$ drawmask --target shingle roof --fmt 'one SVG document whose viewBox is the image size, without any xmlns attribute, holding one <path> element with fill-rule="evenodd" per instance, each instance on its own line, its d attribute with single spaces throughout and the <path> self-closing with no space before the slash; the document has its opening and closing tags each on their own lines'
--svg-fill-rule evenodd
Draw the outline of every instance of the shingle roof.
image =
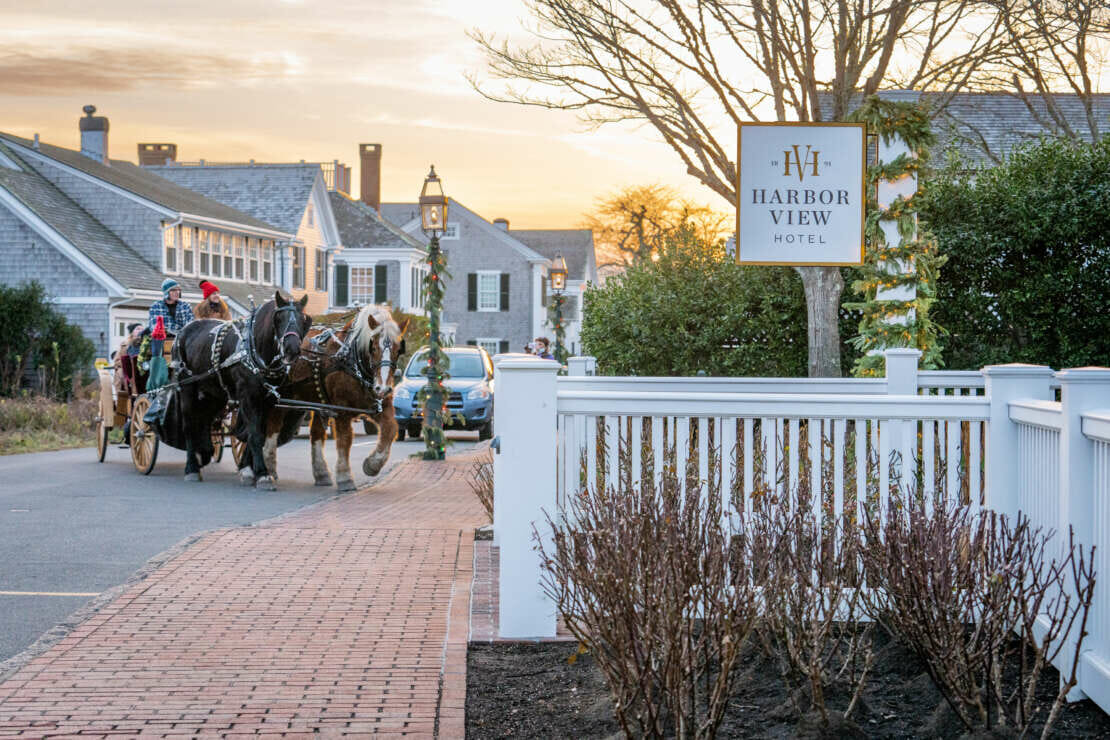
<svg viewBox="0 0 1110 740">
<path fill-rule="evenodd" d="M 20 158 L 17 151 L 0 143 L 0 149 L 11 159 L 22 166 L 19 171 L 0 166 L 0 185 L 126 289 L 159 290 L 163 277 L 117 236 L 109 230 Z"/>
<path fill-rule="evenodd" d="M 553 259 L 559 254 L 566 260 L 569 280 L 583 280 L 590 279 L 589 266 L 595 263 L 593 235 L 589 229 L 566 229 L 526 230 L 512 229 L 508 233 L 548 259 Z"/>
<path fill-rule="evenodd" d="M 269 223 L 281 230 L 293 234 L 297 233 L 317 177 L 322 177 L 320 165 L 316 164 L 253 164 L 255 165 L 149 166 L 142 168 L 183 187 Z"/>
<path fill-rule="evenodd" d="M 76 151 L 40 142 L 36 151 L 40 154 L 144 198 L 173 211 L 226 221 L 247 226 L 276 230 L 271 223 L 207 197 L 197 192 L 178 185 L 124 160 L 110 160 L 110 166 L 96 161 Z M 33 141 L 1 132 L 0 139 L 28 148 L 34 148 Z"/>
<path fill-rule="evenodd" d="M 418 208 L 416 203 L 381 203 L 381 213 L 382 217 L 391 223 L 401 227 L 408 223 L 419 216 Z"/>
<path fill-rule="evenodd" d="M 991 155 L 1001 159 L 1017 146 L 1048 133 L 1022 100 L 1008 93 L 960 93 L 951 97 L 943 108 L 934 110 L 934 131 L 938 139 L 933 152 L 955 149 L 970 166 L 992 165 Z M 1070 94 L 1056 95 L 1056 102 L 1072 130 L 1079 136 L 1089 141 L 1090 137 L 1085 111 L 1078 97 Z M 946 97 L 941 94 L 907 90 L 879 92 L 879 97 L 885 100 L 911 102 L 925 101 L 935 107 Z M 1093 98 L 1094 113 L 1103 132 L 1110 131 L 1110 94 L 1095 94 Z M 1031 103 L 1038 116 L 1051 121 L 1043 101 L 1033 95 Z M 830 116 L 832 108 L 831 94 L 820 94 L 822 109 Z"/>
<path fill-rule="evenodd" d="M 354 200 L 339 192 L 331 191 L 329 196 L 342 243 L 345 249 L 374 248 L 425 248 L 416 239 L 402 231 L 398 226 L 386 220 L 374 209 L 362 202 Z"/>
</svg>

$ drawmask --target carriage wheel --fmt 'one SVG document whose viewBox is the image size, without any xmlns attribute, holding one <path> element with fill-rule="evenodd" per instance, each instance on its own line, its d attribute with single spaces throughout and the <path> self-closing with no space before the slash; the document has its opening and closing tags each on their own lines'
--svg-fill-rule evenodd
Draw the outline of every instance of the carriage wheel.
<svg viewBox="0 0 1110 740">
<path fill-rule="evenodd" d="M 211 436 L 213 447 L 213 454 L 211 460 L 212 463 L 219 463 L 222 459 L 224 452 L 224 445 L 225 443 L 222 423 L 218 423 L 216 427 L 213 428 Z"/>
<path fill-rule="evenodd" d="M 150 407 L 150 399 L 144 395 L 137 398 L 132 406 L 131 423 L 131 452 L 134 465 L 140 473 L 147 475 L 153 470 L 157 457 L 159 441 L 153 428 L 142 419 Z"/>
<path fill-rule="evenodd" d="M 97 438 L 97 456 L 98 462 L 103 462 L 105 458 L 108 445 L 108 436 L 110 428 L 104 419 L 99 419 L 96 430 Z"/>
<path fill-rule="evenodd" d="M 234 434 L 237 424 L 237 411 L 233 411 L 229 416 L 227 426 L 232 454 L 237 470 L 242 467 L 242 461 L 246 447 L 246 443 L 241 440 Z"/>
</svg>

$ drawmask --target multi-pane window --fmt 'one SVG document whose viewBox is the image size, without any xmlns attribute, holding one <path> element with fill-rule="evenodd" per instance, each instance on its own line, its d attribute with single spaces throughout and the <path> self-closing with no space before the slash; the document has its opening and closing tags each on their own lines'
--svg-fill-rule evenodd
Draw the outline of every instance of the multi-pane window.
<svg viewBox="0 0 1110 740">
<path fill-rule="evenodd" d="M 445 227 L 442 235 L 439 239 L 443 240 L 454 240 L 459 239 L 459 226 L 457 222 L 448 222 Z"/>
<path fill-rule="evenodd" d="M 210 256 L 209 233 L 207 230 L 199 230 L 198 237 L 198 255 L 199 259 L 198 274 L 201 276 L 209 276 L 211 272 L 210 267 Z"/>
<path fill-rule="evenodd" d="M 273 274 L 274 248 L 274 243 L 269 240 L 262 241 L 262 282 L 268 285 L 274 283 Z"/>
<path fill-rule="evenodd" d="M 210 274 L 215 277 L 221 277 L 222 273 L 221 238 L 219 232 L 209 232 Z"/>
<path fill-rule="evenodd" d="M 260 248 L 258 239 L 249 237 L 248 242 L 249 268 L 249 280 L 252 282 L 258 282 L 259 276 Z"/>
<path fill-rule="evenodd" d="M 349 303 L 363 305 L 374 302 L 374 266 L 368 267 L 351 267 L 349 273 Z"/>
<path fill-rule="evenodd" d="M 314 286 L 316 290 L 322 291 L 327 290 L 327 255 L 325 250 L 317 248 L 315 251 L 315 273 Z"/>
<path fill-rule="evenodd" d="M 416 308 L 423 308 L 425 304 L 424 285 L 424 280 L 426 275 L 426 271 L 420 267 L 412 266 L 410 269 L 410 295 L 412 296 L 411 305 Z"/>
<path fill-rule="evenodd" d="M 293 255 L 292 276 L 292 287 L 295 289 L 304 289 L 305 285 L 305 273 L 306 269 L 305 260 L 305 246 L 296 246 L 291 249 Z"/>
<path fill-rule="evenodd" d="M 245 238 L 241 236 L 233 236 L 233 245 L 235 268 L 235 279 L 239 280 L 243 280 L 245 275 Z"/>
<path fill-rule="evenodd" d="M 479 272 L 477 276 L 478 290 L 478 311 L 496 311 L 500 310 L 500 273 L 496 272 Z"/>
<path fill-rule="evenodd" d="M 309 204 L 307 208 L 307 222 L 308 226 L 314 226 L 314 212 L 313 205 Z"/>
<path fill-rule="evenodd" d="M 476 345 L 485 349 L 489 354 L 491 356 L 498 354 L 500 350 L 500 338 L 477 338 L 475 341 Z"/>
<path fill-rule="evenodd" d="M 182 274 L 191 275 L 195 273 L 194 256 L 194 248 L 195 230 L 191 227 L 183 227 L 181 233 L 182 240 L 181 244 L 182 248 Z"/>
<path fill-rule="evenodd" d="M 224 233 L 221 237 L 223 260 L 223 276 L 227 278 L 233 278 L 233 272 L 232 236 Z"/>
<path fill-rule="evenodd" d="M 175 238 L 176 229 L 172 228 L 164 228 L 163 233 L 164 257 L 164 270 L 167 272 L 176 272 L 178 268 L 177 253 Z"/>
</svg>

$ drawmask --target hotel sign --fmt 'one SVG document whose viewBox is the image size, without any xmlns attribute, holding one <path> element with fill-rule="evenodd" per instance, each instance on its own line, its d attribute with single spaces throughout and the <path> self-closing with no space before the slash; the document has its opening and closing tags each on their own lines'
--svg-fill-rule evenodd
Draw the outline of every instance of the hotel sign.
<svg viewBox="0 0 1110 740">
<path fill-rule="evenodd" d="M 859 265 L 863 260 L 865 206 L 866 140 L 865 124 L 831 123 L 745 123 L 739 128 L 737 187 L 737 261 L 742 264 L 787 265 Z"/>
</svg>

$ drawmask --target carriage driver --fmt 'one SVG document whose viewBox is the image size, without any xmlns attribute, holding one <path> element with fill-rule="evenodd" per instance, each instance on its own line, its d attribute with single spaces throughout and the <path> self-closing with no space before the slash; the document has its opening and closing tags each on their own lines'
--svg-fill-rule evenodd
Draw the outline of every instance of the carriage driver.
<svg viewBox="0 0 1110 740">
<path fill-rule="evenodd" d="M 163 317 L 165 329 L 169 333 L 176 335 L 187 324 L 195 318 L 190 306 L 181 299 L 181 287 L 173 278 L 166 278 L 163 282 L 161 287 L 164 298 L 152 304 L 149 311 L 149 326 L 154 327 L 157 317 Z"/>
</svg>

